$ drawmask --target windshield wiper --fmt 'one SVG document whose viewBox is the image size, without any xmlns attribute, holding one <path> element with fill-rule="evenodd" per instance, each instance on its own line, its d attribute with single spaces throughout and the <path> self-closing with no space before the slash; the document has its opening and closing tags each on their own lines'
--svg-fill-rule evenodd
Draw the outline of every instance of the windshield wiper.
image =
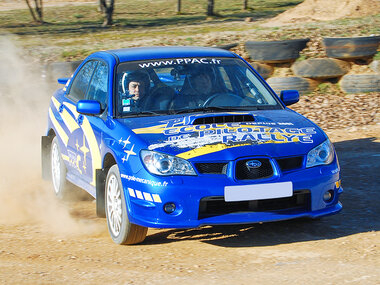
<svg viewBox="0 0 380 285">
<path fill-rule="evenodd" d="M 192 108 L 182 109 L 177 110 L 173 110 L 173 114 L 193 113 L 198 112 L 205 112 L 203 113 L 218 111 L 230 112 L 231 111 L 251 111 L 258 110 L 258 107 L 254 106 L 250 106 L 232 107 L 224 106 L 226 107 L 211 106 L 207 106 L 209 107 Z"/>
<path fill-rule="evenodd" d="M 127 117 L 142 116 L 159 116 L 163 114 L 167 114 L 167 112 L 160 112 L 160 113 L 152 111 L 140 111 L 138 112 L 132 112 L 124 115 L 123 117 Z"/>
</svg>

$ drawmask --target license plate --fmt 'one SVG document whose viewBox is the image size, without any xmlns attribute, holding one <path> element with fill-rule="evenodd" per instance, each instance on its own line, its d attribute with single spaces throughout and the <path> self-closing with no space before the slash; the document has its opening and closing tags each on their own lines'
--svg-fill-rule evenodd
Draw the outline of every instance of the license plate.
<svg viewBox="0 0 380 285">
<path fill-rule="evenodd" d="M 224 190 L 225 202 L 240 201 L 257 200 L 278 198 L 289 197 L 293 195 L 293 187 L 292 182 L 287 182 L 272 183 L 262 184 L 249 185 L 229 186 L 225 186 Z"/>
</svg>

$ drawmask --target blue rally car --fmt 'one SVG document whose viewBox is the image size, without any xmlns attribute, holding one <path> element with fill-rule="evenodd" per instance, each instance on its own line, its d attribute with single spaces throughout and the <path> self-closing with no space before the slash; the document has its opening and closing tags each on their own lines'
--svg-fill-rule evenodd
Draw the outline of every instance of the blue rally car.
<svg viewBox="0 0 380 285">
<path fill-rule="evenodd" d="M 342 206 L 338 198 L 342 192 L 339 163 L 333 145 L 323 131 L 314 123 L 286 107 L 299 101 L 298 91 L 286 90 L 278 97 L 250 65 L 237 55 L 221 49 L 194 47 L 153 47 L 149 48 L 134 48 L 96 52 L 85 59 L 70 79 L 60 78 L 58 82 L 66 85 L 52 96 L 49 109 L 46 136 L 42 136 L 43 176 L 51 179 L 55 193 L 59 198 L 65 198 L 69 190 L 67 181 L 84 189 L 96 198 L 97 216 L 106 217 L 110 235 L 116 244 L 136 244 L 145 239 L 148 228 L 190 228 L 209 225 L 243 224 L 284 220 L 303 217 L 316 218 L 340 212 Z"/>
</svg>

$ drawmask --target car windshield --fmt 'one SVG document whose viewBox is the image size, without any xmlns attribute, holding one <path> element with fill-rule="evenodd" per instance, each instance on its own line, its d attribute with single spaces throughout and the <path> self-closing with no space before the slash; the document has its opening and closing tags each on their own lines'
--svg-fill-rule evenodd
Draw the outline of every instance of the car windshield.
<svg viewBox="0 0 380 285">
<path fill-rule="evenodd" d="M 118 117 L 141 115 L 173 114 L 184 113 L 214 111 L 235 111 L 273 109 L 279 109 L 283 108 L 279 101 L 267 88 L 259 77 L 251 71 L 247 64 L 236 58 L 176 58 L 172 59 L 163 59 L 127 62 L 119 64 L 117 69 L 116 100 L 116 110 Z"/>
</svg>

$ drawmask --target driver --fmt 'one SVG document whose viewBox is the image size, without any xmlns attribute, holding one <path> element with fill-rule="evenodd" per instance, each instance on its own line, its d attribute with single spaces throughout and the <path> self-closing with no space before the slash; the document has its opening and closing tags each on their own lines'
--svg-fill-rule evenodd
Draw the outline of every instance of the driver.
<svg viewBox="0 0 380 285">
<path fill-rule="evenodd" d="M 215 75 L 214 71 L 211 67 L 207 67 L 203 66 L 199 67 L 191 66 L 183 87 L 178 98 L 175 103 L 175 108 L 187 108 L 185 107 L 193 108 L 201 106 L 211 95 L 215 93 Z"/>
<path fill-rule="evenodd" d="M 195 92 L 203 97 L 205 97 L 210 94 L 211 94 L 212 88 L 212 82 L 211 75 L 205 72 L 203 72 L 190 76 L 189 79 L 190 83 Z"/>
<path fill-rule="evenodd" d="M 140 71 L 135 71 L 123 76 L 122 80 L 123 84 L 123 89 L 124 93 L 122 96 L 122 100 L 123 112 L 128 111 L 137 111 L 143 109 L 149 90 L 150 84 L 149 76 L 145 73 Z"/>
</svg>

